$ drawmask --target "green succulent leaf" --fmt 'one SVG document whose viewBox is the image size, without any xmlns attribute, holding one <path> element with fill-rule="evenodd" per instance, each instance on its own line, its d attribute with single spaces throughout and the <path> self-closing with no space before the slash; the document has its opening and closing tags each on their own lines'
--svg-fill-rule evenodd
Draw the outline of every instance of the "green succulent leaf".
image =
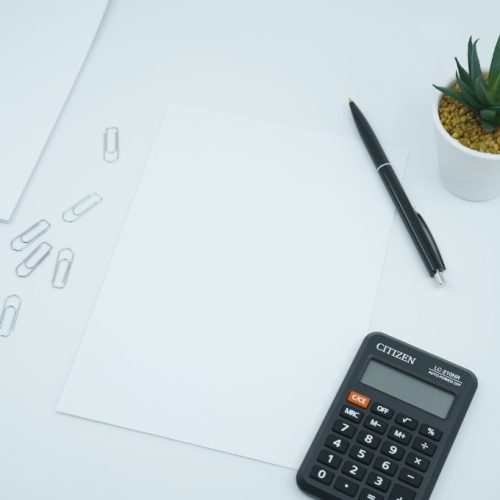
<svg viewBox="0 0 500 500">
<path fill-rule="evenodd" d="M 474 84 L 470 76 L 460 63 L 456 57 L 455 56 L 455 61 L 457 66 L 458 72 L 460 79 L 466 84 L 472 92 L 474 89 Z"/>
<path fill-rule="evenodd" d="M 445 95 L 454 99 L 458 102 L 468 107 L 470 106 L 469 104 L 464 98 L 463 94 L 455 90 L 448 87 L 443 87 L 435 85 L 433 85 L 436 89 L 440 91 Z"/>
<path fill-rule="evenodd" d="M 469 66 L 469 74 L 473 82 L 475 82 L 478 76 L 482 75 L 482 72 L 477 51 L 477 44 L 479 40 L 472 42 L 472 36 L 469 40 L 468 60 Z"/>
<path fill-rule="evenodd" d="M 500 102 L 500 37 L 499 35 L 494 51 L 489 71 L 488 82 L 488 91 L 495 101 Z"/>
<path fill-rule="evenodd" d="M 491 133 L 495 131 L 496 129 L 496 125 L 489 122 L 481 119 L 480 121 L 483 128 L 486 132 Z"/>
<path fill-rule="evenodd" d="M 480 115 L 481 119 L 488 121 L 492 121 L 496 118 L 496 114 L 495 111 L 488 109 L 483 109 L 480 111 Z"/>
<path fill-rule="evenodd" d="M 465 100 L 468 101 L 466 105 L 472 109 L 476 114 L 480 112 L 478 111 L 485 106 L 479 101 L 479 100 L 473 91 L 469 90 L 467 86 L 463 84 L 459 78 L 457 78 L 457 82 Z"/>
<path fill-rule="evenodd" d="M 495 103 L 488 94 L 484 80 L 482 75 L 477 77 L 475 84 L 475 94 L 477 98 L 482 104 L 487 106 L 491 106 L 495 105 Z"/>
</svg>

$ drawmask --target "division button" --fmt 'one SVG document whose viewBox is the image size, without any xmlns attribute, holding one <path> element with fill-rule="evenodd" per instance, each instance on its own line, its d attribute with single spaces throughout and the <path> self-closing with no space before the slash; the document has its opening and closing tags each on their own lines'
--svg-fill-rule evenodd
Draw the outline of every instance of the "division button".
<svg viewBox="0 0 500 500">
<path fill-rule="evenodd" d="M 340 456 L 336 454 L 326 450 L 322 450 L 319 455 L 318 458 L 318 462 L 319 462 L 325 465 L 334 469 L 338 469 L 342 460 Z"/>
<path fill-rule="evenodd" d="M 417 428 L 418 424 L 417 420 L 404 414 L 400 413 L 396 416 L 395 422 L 411 430 L 415 430 Z"/>
<path fill-rule="evenodd" d="M 430 464 L 429 460 L 423 457 L 412 452 L 410 452 L 407 457 L 405 463 L 410 466 L 414 468 L 423 472 L 426 472 Z"/>
<path fill-rule="evenodd" d="M 436 445 L 429 441 L 420 437 L 416 437 L 413 443 L 413 449 L 414 449 L 421 452 L 425 454 L 425 455 L 432 456 L 435 454 L 436 449 Z"/>
<path fill-rule="evenodd" d="M 336 481 L 334 485 L 335 489 L 342 492 L 347 495 L 351 497 L 355 496 L 359 488 L 357 484 L 350 480 L 342 477 L 339 477 Z"/>
<path fill-rule="evenodd" d="M 440 440 L 442 436 L 442 431 L 432 426 L 426 425 L 428 424 L 423 424 L 420 428 L 419 433 L 427 437 L 436 441 Z"/>
<path fill-rule="evenodd" d="M 364 409 L 366 409 L 369 407 L 371 400 L 370 398 L 359 393 L 355 391 L 351 391 L 348 396 L 347 401 L 355 405 Z"/>
<path fill-rule="evenodd" d="M 330 485 L 332 483 L 334 476 L 333 472 L 330 471 L 317 465 L 315 465 L 312 469 L 310 475 L 310 477 L 326 485 Z"/>
<path fill-rule="evenodd" d="M 384 497 L 380 494 L 367 489 L 364 489 L 361 494 L 359 498 L 359 500 L 384 500 Z"/>
<path fill-rule="evenodd" d="M 364 415 L 364 413 L 357 409 L 353 407 L 345 404 L 340 413 L 340 417 L 341 416 L 352 421 L 357 423 L 361 422 L 362 419 Z"/>
<path fill-rule="evenodd" d="M 340 419 L 337 419 L 334 424 L 332 428 L 332 430 L 346 437 L 351 438 L 355 435 L 356 428 L 353 424 L 349 423 L 346 422 Z"/>
<path fill-rule="evenodd" d="M 382 403 L 375 402 L 370 410 L 374 413 L 378 415 L 388 419 L 392 418 L 393 414 L 394 414 L 394 410 L 386 406 L 381 404 Z"/>
<path fill-rule="evenodd" d="M 407 445 L 413 437 L 412 434 L 407 431 L 393 426 L 389 431 L 388 436 L 389 438 L 394 440 L 400 443 Z"/>
<path fill-rule="evenodd" d="M 418 489 L 424 477 L 417 473 L 406 468 L 403 468 L 398 476 L 400 480 Z"/>
<path fill-rule="evenodd" d="M 395 484 L 389 496 L 388 500 L 414 500 L 416 495 L 415 492 L 400 484 Z"/>
</svg>

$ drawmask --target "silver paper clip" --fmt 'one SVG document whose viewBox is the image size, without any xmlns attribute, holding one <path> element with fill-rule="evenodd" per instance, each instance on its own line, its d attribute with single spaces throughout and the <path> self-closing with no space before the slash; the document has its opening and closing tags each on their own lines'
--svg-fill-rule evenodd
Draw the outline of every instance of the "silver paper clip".
<svg viewBox="0 0 500 500">
<path fill-rule="evenodd" d="M 116 127 L 109 127 L 105 129 L 103 140 L 103 158 L 106 162 L 113 163 L 119 159 L 119 129 Z"/>
<path fill-rule="evenodd" d="M 52 287 L 59 289 L 65 289 L 73 263 L 75 254 L 71 248 L 62 248 L 58 253 L 54 270 L 52 281 Z"/>
<path fill-rule="evenodd" d="M 42 219 L 31 226 L 11 241 L 11 248 L 16 251 L 20 251 L 23 250 L 38 238 L 48 231 L 51 225 L 47 220 Z"/>
<path fill-rule="evenodd" d="M 0 319 L 0 336 L 7 337 L 15 330 L 15 328 L 20 308 L 21 308 L 22 300 L 18 295 L 10 295 L 5 300 L 2 312 Z"/>
<path fill-rule="evenodd" d="M 88 195 L 79 201 L 74 205 L 63 212 L 63 220 L 70 223 L 74 222 L 84 215 L 104 200 L 98 193 L 93 193 Z"/>
<path fill-rule="evenodd" d="M 16 267 L 15 271 L 17 276 L 23 278 L 28 276 L 46 259 L 52 250 L 53 246 L 46 242 L 43 242 L 35 248 L 31 254 Z"/>
</svg>

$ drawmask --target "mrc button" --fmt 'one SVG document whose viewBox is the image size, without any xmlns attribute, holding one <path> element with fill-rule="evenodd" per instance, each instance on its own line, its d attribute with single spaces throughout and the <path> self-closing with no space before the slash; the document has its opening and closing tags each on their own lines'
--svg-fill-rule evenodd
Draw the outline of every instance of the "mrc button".
<svg viewBox="0 0 500 500">
<path fill-rule="evenodd" d="M 365 409 L 369 407 L 371 400 L 370 398 L 359 393 L 355 391 L 351 391 L 347 399 L 349 402 L 357 406 Z"/>
</svg>

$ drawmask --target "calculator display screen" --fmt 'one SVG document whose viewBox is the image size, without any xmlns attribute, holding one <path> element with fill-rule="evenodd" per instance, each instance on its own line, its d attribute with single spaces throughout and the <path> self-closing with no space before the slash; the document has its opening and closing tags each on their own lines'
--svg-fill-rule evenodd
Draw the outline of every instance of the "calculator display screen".
<svg viewBox="0 0 500 500">
<path fill-rule="evenodd" d="M 429 412 L 442 418 L 446 418 L 454 399 L 453 395 L 439 388 L 375 360 L 371 360 L 361 378 L 361 382 L 372 387 Z"/>
</svg>

